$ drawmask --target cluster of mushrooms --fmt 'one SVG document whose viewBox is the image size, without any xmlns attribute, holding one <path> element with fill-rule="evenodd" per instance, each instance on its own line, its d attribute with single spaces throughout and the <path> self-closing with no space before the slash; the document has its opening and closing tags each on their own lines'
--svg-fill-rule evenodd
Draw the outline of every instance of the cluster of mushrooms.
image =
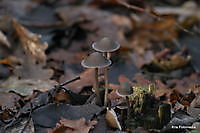
<svg viewBox="0 0 200 133">
<path fill-rule="evenodd" d="M 89 55 L 86 59 L 82 60 L 81 65 L 85 68 L 91 68 L 95 70 L 94 77 L 95 81 L 93 87 L 94 92 L 95 90 L 96 99 L 97 97 L 96 102 L 98 105 L 102 105 L 102 103 L 100 95 L 99 84 L 98 77 L 99 69 L 102 69 L 103 67 L 104 73 L 105 90 L 104 97 L 104 102 L 103 102 L 105 107 L 108 107 L 108 91 L 109 87 L 108 70 L 109 66 L 112 64 L 111 57 L 111 53 L 118 50 L 120 48 L 120 44 L 106 37 L 104 37 L 104 38 L 97 42 L 95 42 L 92 44 L 92 48 L 96 51 Z M 120 109 L 121 109 L 122 113 L 124 109 L 127 109 L 127 120 L 130 116 L 130 107 L 128 95 L 129 96 L 133 94 L 133 89 L 130 83 L 128 82 L 123 82 L 125 83 L 120 83 L 120 88 L 118 88 L 117 94 L 125 99 L 126 99 L 126 105 L 120 105 L 116 107 Z M 115 127 L 121 130 L 121 127 L 118 121 L 113 109 L 110 108 L 107 112 L 112 114 L 110 118 L 108 117 L 106 118 L 113 119 L 112 121 L 115 121 L 115 123 L 113 127 Z M 123 117 L 122 115 L 121 118 Z"/>
<path fill-rule="evenodd" d="M 97 52 L 95 52 L 91 54 L 85 59 L 81 62 L 81 65 L 86 68 L 91 68 L 95 69 L 95 74 L 94 79 L 95 77 L 95 82 L 93 86 L 93 88 L 97 97 L 97 101 L 101 104 L 101 100 L 100 95 L 98 77 L 98 69 L 103 68 L 104 68 L 104 75 L 105 85 L 104 106 L 107 106 L 108 104 L 108 97 L 107 99 L 109 86 L 108 73 L 108 68 L 112 63 L 110 59 L 111 55 L 111 53 L 119 49 L 120 48 L 120 44 L 106 37 L 105 37 L 98 42 L 94 42 L 92 45 L 92 48 Z M 128 83 L 123 83 L 120 86 L 119 90 L 118 88 L 118 94 L 123 97 L 126 97 L 128 103 L 128 96 L 133 94 L 133 90 L 130 84 Z M 126 104 L 129 105 L 129 103 Z"/>
</svg>

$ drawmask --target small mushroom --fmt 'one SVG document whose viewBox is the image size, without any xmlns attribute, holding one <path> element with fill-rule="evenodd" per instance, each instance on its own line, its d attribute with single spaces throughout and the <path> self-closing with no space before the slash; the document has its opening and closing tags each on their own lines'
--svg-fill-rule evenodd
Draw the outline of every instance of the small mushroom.
<svg viewBox="0 0 200 133">
<path fill-rule="evenodd" d="M 124 127 L 125 123 L 124 119 L 125 121 L 127 119 L 125 113 L 126 115 L 126 111 L 128 108 L 127 102 L 125 98 L 120 98 L 118 102 L 118 105 L 115 107 L 118 108 L 120 111 L 120 115 L 119 119 L 121 123 L 122 127 Z"/>
<path fill-rule="evenodd" d="M 131 85 L 127 80 L 126 82 L 120 83 L 120 87 L 117 91 L 118 95 L 122 97 L 126 98 L 127 106 L 128 106 L 127 117 L 128 119 L 130 116 L 130 108 L 129 97 L 127 97 L 133 95 L 133 89 Z"/>
<path fill-rule="evenodd" d="M 103 68 L 109 66 L 111 63 L 112 62 L 108 59 L 107 59 L 99 53 L 97 52 L 93 52 L 95 53 L 90 54 L 86 59 L 82 60 L 81 65 L 86 68 L 94 68 L 95 70 L 95 76 L 94 78 L 95 80 L 93 88 L 94 88 L 96 96 L 97 96 L 97 101 L 101 104 L 100 94 L 99 90 L 98 75 L 98 68 Z"/>
<path fill-rule="evenodd" d="M 120 48 L 120 44 L 119 44 L 116 42 L 115 42 L 112 40 L 106 37 L 105 37 L 102 39 L 97 43 L 93 43 L 92 46 L 93 49 L 99 52 L 102 52 L 107 59 L 110 59 L 110 52 L 113 52 L 119 49 Z M 106 66 L 104 71 L 105 81 L 105 90 L 104 103 L 105 107 L 107 104 L 107 97 L 109 85 L 108 76 L 108 69 Z"/>
</svg>

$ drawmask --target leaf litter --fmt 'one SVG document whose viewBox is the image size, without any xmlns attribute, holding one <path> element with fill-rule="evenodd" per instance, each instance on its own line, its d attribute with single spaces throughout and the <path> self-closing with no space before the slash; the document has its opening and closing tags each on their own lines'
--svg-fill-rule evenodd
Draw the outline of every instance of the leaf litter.
<svg viewBox="0 0 200 133">
<path fill-rule="evenodd" d="M 161 133 L 168 132 L 187 133 L 198 132 L 199 128 L 199 83 L 198 52 L 196 43 L 200 39 L 196 39 L 194 33 L 199 31 L 190 28 L 198 26 L 199 18 L 198 13 L 194 12 L 194 9 L 198 10 L 199 6 L 197 1 L 184 2 L 180 0 L 176 1 L 180 6 L 173 7 L 171 1 L 163 2 L 153 1 L 156 3 L 161 3 L 165 6 L 161 8 L 156 5 L 152 6 L 151 0 L 147 2 L 111 0 L 101 1 L 87 1 L 78 2 L 77 0 L 67 1 L 27 1 L 19 0 L 18 3 L 10 1 L 2 2 L 0 24 L 0 68 L 0 110 L 0 130 L 7 132 L 42 132 L 59 133 L 72 132 L 76 133 L 99 132 L 118 132 L 122 133 L 129 132 Z M 81 60 L 87 57 L 91 52 L 91 44 L 106 36 L 120 43 L 122 48 L 116 53 L 112 54 L 111 58 L 113 65 L 109 69 L 109 78 L 110 82 L 108 92 L 109 103 L 107 112 L 105 106 L 96 105 L 96 99 L 92 87 L 95 81 L 93 76 L 95 72 L 91 69 L 83 70 L 80 65 Z M 125 118 L 128 109 L 117 108 L 124 105 L 124 99 L 118 95 L 119 83 L 130 82 L 134 91 L 133 96 L 129 96 L 129 103 L 131 107 L 131 118 Z M 103 100 L 104 80 L 104 72 L 102 68 L 98 76 L 100 88 L 100 96 Z M 194 126 L 195 130 L 187 129 L 173 129 L 172 126 Z M 5 9 L 5 8 L 10 17 L 5 17 Z M 50 15 L 44 15 L 49 10 Z M 17 7 L 23 7 L 17 11 Z M 163 125 L 163 119 L 167 122 Z M 47 39 L 48 43 L 42 41 Z M 65 84 L 66 79 L 70 81 Z M 188 38 L 188 33 L 192 39 Z M 80 76 L 73 80 L 78 75 Z"/>
</svg>

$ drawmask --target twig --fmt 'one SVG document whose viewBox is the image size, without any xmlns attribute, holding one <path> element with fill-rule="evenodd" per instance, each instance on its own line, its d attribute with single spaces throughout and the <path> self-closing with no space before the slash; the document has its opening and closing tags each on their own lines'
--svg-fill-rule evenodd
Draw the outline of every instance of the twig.
<svg viewBox="0 0 200 133">
<path fill-rule="evenodd" d="M 71 80 L 65 82 L 59 85 L 60 87 L 61 85 L 61 87 L 66 85 L 77 80 L 80 80 L 80 76 L 78 76 L 76 77 Z"/>
<path fill-rule="evenodd" d="M 31 117 L 31 116 L 33 109 L 32 103 L 30 103 L 31 109 L 30 114 L 29 112 L 29 116 L 27 122 L 21 132 L 22 133 L 24 132 L 28 125 L 30 121 Z"/>
</svg>

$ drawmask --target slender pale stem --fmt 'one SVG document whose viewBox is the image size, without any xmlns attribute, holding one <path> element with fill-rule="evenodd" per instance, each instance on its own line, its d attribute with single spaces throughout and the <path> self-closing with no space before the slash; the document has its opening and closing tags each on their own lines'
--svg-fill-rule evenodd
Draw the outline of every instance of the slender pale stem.
<svg viewBox="0 0 200 133">
<path fill-rule="evenodd" d="M 107 104 L 107 98 L 109 85 L 108 80 L 108 68 L 106 67 L 104 71 L 105 81 L 105 90 L 104 103 L 105 107 Z"/>
<path fill-rule="evenodd" d="M 94 87 L 95 93 L 97 97 L 97 103 L 101 104 L 100 92 L 99 89 L 98 76 L 98 68 L 95 68 L 95 72 L 94 75 L 95 73 L 95 78 Z"/>
<path fill-rule="evenodd" d="M 108 75 L 108 68 L 107 66 L 104 70 L 105 86 L 105 90 L 104 101 L 104 106 L 107 106 L 108 98 L 107 99 L 108 93 L 109 84 Z M 110 59 L 110 57 L 109 53 L 105 53 L 105 57 L 108 59 Z"/>
</svg>

